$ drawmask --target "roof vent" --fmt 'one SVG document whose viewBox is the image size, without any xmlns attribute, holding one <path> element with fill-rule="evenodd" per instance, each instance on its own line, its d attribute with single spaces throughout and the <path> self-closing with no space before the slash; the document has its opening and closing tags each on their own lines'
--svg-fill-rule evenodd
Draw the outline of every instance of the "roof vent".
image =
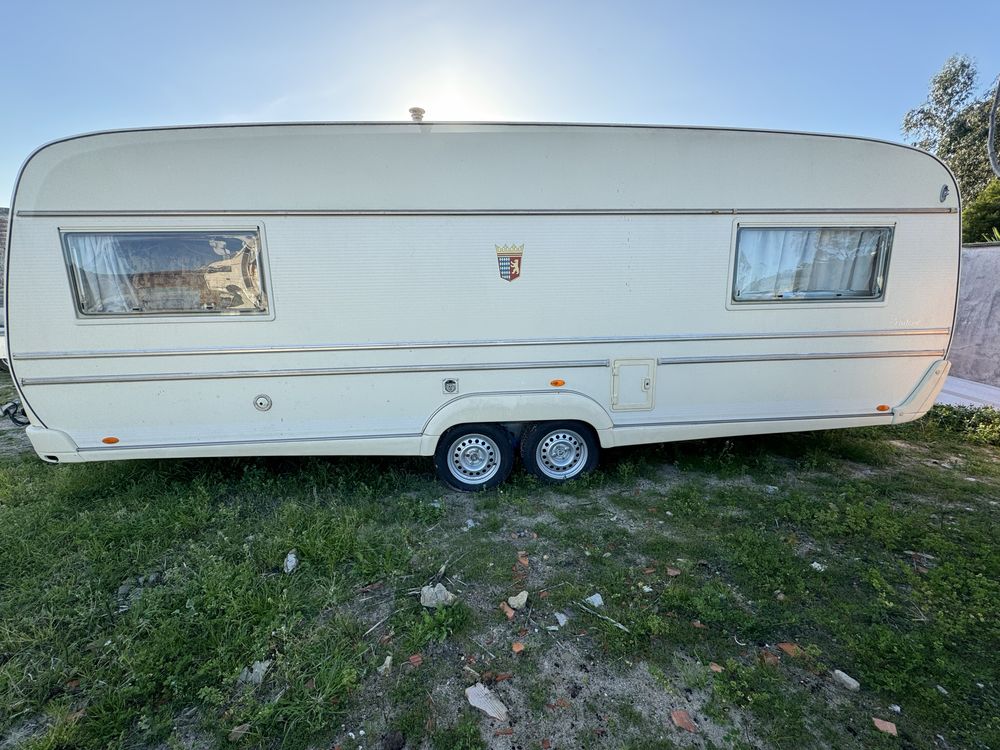
<svg viewBox="0 0 1000 750">
<path fill-rule="evenodd" d="M 422 122 L 425 114 L 425 109 L 418 107 L 413 107 L 409 109 L 409 113 L 411 117 L 414 122 Z"/>
</svg>

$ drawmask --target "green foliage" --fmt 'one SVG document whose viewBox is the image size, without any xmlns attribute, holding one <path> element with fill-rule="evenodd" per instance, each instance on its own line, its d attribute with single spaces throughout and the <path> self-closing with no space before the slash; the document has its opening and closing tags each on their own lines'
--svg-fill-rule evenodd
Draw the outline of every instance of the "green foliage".
<svg viewBox="0 0 1000 750">
<path fill-rule="evenodd" d="M 407 651 L 416 651 L 432 643 L 441 643 L 453 634 L 460 633 L 468 627 L 472 620 L 471 609 L 463 602 L 457 602 L 449 606 L 429 611 L 421 607 L 412 611 L 408 614 L 398 616 L 394 622 L 395 629 L 406 634 Z"/>
<path fill-rule="evenodd" d="M 943 405 L 937 405 L 923 418 L 928 426 L 935 430 L 977 443 L 987 445 L 1000 446 L 1000 411 L 990 407 L 974 407 Z"/>
<path fill-rule="evenodd" d="M 770 746 L 776 748 L 786 748 L 798 750 L 803 746 L 802 739 L 806 719 L 802 697 L 790 690 L 784 676 L 775 668 L 757 663 L 748 665 L 728 659 L 725 670 L 715 684 L 715 695 L 723 701 L 751 712 L 758 720 L 759 731 L 770 741 Z"/>
<path fill-rule="evenodd" d="M 963 241 L 968 243 L 1000 241 L 1000 179 L 994 179 L 972 200 L 967 202 L 962 212 L 962 227 Z"/>
<path fill-rule="evenodd" d="M 470 714 L 466 714 L 453 726 L 435 732 L 432 738 L 432 747 L 436 750 L 484 750 L 487 746 L 481 737 L 478 718 Z"/>
<path fill-rule="evenodd" d="M 538 747 L 531 728 L 570 717 L 545 705 L 563 694 L 562 668 L 590 672 L 570 710 L 610 716 L 605 737 L 581 725 L 575 746 L 665 749 L 690 738 L 659 727 L 635 725 L 646 704 L 596 696 L 601 679 L 626 678 L 645 663 L 659 700 L 678 706 L 686 689 L 710 695 L 695 719 L 727 733 L 720 746 L 736 748 L 892 747 L 870 724 L 876 706 L 901 703 L 900 733 L 915 750 L 932 750 L 938 733 L 953 747 L 1000 747 L 1000 663 L 989 658 L 1000 639 L 1000 568 L 994 506 L 1000 491 L 1000 412 L 937 406 L 923 420 L 902 426 L 715 440 L 622 450 L 572 493 L 524 482 L 499 492 L 458 499 L 442 495 L 423 463 L 392 459 L 221 460 L 47 466 L 28 456 L 0 458 L 0 743 L 27 720 L 40 724 L 25 748 L 179 747 L 190 742 L 178 728 L 185 720 L 204 746 L 224 745 L 234 725 L 251 724 L 245 739 L 231 747 L 307 748 L 339 742 L 340 726 L 401 730 L 410 746 L 470 750 L 485 747 L 495 728 L 466 704 L 461 687 L 473 679 L 465 668 L 515 674 L 497 689 L 516 711 L 517 743 Z M 449 559 L 462 599 L 449 608 L 426 612 L 411 594 Z M 530 609 L 508 624 L 495 604 L 522 587 L 531 590 Z M 805 652 L 768 667 L 757 657 L 779 641 L 796 641 Z M 831 692 L 829 669 L 841 668 L 862 681 L 861 693 Z M 239 672 L 259 658 L 272 662 L 260 686 L 240 684 Z M 598 613 L 626 626 L 627 632 L 577 605 L 595 591 L 606 599 Z M 552 633 L 541 631 L 559 610 L 570 614 L 572 625 Z M 511 577 L 521 548 L 531 560 L 527 581 Z M 295 547 L 301 564 L 291 576 L 281 572 L 281 560 Z M 507 644 L 516 637 L 528 642 L 526 653 L 513 658 Z M 396 666 L 386 675 L 374 671 L 390 653 Z M 405 661 L 418 650 L 425 659 L 417 669 Z M 482 523 L 468 532 L 463 521 L 472 514 Z M 722 674 L 708 670 L 708 661 L 726 664 Z"/>
<path fill-rule="evenodd" d="M 902 131 L 907 140 L 922 149 L 933 153 L 946 162 L 956 176 L 964 198 L 968 202 L 976 197 L 993 177 L 987 154 L 988 119 L 992 91 L 978 92 L 978 73 L 974 62 L 966 56 L 953 56 L 947 60 L 941 70 L 931 80 L 927 99 L 922 105 L 907 112 L 903 120 Z"/>
</svg>

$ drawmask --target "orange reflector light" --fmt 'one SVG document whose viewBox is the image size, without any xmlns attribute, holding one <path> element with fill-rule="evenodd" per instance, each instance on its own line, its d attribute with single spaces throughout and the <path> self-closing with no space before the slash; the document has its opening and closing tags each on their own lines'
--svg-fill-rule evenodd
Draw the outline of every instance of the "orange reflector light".
<svg viewBox="0 0 1000 750">
<path fill-rule="evenodd" d="M 554 379 L 550 381 L 550 385 L 554 387 L 560 387 L 564 385 L 565 385 L 565 381 L 561 379 Z"/>
<path fill-rule="evenodd" d="M 110 436 L 102 439 L 102 443 L 110 445 L 115 444 L 119 442 L 119 438 Z"/>
<path fill-rule="evenodd" d="M 881 404 L 876 407 L 877 411 L 881 412 L 885 412 L 890 410 L 890 406 L 885 404 Z"/>
</svg>

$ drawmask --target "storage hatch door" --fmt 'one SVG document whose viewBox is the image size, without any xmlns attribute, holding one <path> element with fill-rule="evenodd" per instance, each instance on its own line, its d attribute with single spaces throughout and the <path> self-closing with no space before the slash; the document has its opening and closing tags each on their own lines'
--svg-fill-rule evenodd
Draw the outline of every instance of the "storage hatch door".
<svg viewBox="0 0 1000 750">
<path fill-rule="evenodd" d="M 656 360 L 634 359 L 613 361 L 612 401 L 612 409 L 616 411 L 629 411 L 648 410 L 653 409 Z"/>
</svg>

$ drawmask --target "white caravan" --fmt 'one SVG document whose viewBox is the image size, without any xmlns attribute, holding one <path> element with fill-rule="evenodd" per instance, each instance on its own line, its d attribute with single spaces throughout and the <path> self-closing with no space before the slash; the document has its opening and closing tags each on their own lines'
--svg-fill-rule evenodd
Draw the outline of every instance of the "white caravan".
<svg viewBox="0 0 1000 750">
<path fill-rule="evenodd" d="M 46 462 L 252 455 L 433 455 L 441 478 L 459 490 L 491 488 L 507 478 L 518 450 L 526 469 L 546 480 L 565 481 L 593 467 L 601 448 L 697 438 L 901 423 L 926 413 L 945 380 L 961 255 L 959 197 L 953 176 L 936 158 L 908 147 L 852 137 L 702 128 L 425 122 L 188 127 L 97 133 L 53 142 L 30 155 L 15 186 L 7 251 L 7 352 L 33 447 Z"/>
</svg>

